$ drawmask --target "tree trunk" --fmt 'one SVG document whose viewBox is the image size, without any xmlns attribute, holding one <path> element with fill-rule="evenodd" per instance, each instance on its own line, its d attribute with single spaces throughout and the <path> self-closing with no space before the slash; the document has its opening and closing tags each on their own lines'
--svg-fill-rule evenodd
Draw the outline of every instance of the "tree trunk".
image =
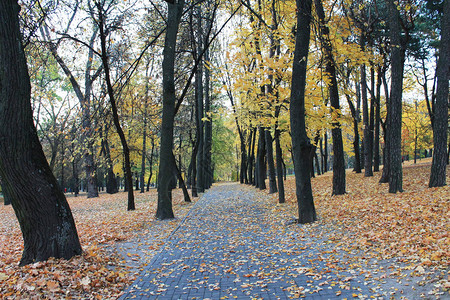
<svg viewBox="0 0 450 300">
<path fill-rule="evenodd" d="M 153 167 L 153 157 L 155 142 L 153 137 L 151 138 L 152 144 L 150 156 L 150 159 L 148 159 L 149 163 L 149 178 L 148 178 L 146 191 L 149 192 L 151 182 Z"/>
<path fill-rule="evenodd" d="M 369 177 L 373 176 L 372 165 L 372 142 L 370 138 L 369 109 L 367 89 L 366 69 L 365 65 L 361 65 L 361 90 L 363 109 L 363 124 L 364 132 L 363 130 L 364 138 L 363 136 L 364 150 L 364 176 Z M 361 47 L 364 51 L 365 46 L 364 45 L 365 42 L 361 42 Z M 360 39 L 364 40 L 364 36 Z"/>
<path fill-rule="evenodd" d="M 329 77 L 328 86 L 331 108 L 332 106 L 332 118 L 333 158 L 333 195 L 340 195 L 345 193 L 346 182 L 345 165 L 343 146 L 342 134 L 339 121 L 340 115 L 340 109 L 339 96 L 335 63 L 332 51 L 332 46 L 329 34 L 329 29 L 325 22 L 325 16 L 321 0 L 315 0 L 316 11 L 320 22 L 320 33 L 319 38 L 324 54 L 326 66 L 325 70 Z"/>
<path fill-rule="evenodd" d="M 321 175 L 321 171 L 319 161 L 318 156 L 316 152 L 314 152 L 314 160 L 316 165 L 317 175 Z"/>
<path fill-rule="evenodd" d="M 175 103 L 176 99 L 175 90 L 174 67 L 178 29 L 184 5 L 184 0 L 175 0 L 174 3 L 168 3 L 168 11 L 167 26 L 163 54 L 163 61 L 162 65 L 163 77 L 163 113 L 161 127 L 160 159 L 158 177 L 158 202 L 156 218 L 161 219 L 165 219 L 174 218 L 171 195 L 170 184 L 173 177 L 173 166 L 171 162 L 171 158 L 173 146 L 173 134 L 175 110 Z"/>
<path fill-rule="evenodd" d="M 195 89 L 195 94 L 198 107 L 197 114 L 197 139 L 199 144 L 198 148 L 197 157 L 197 164 L 196 168 L 197 178 L 197 191 L 203 194 L 204 190 L 205 175 L 204 170 L 205 170 L 204 159 L 204 120 L 203 122 L 204 114 L 204 107 L 203 80 L 203 63 L 200 61 L 195 77 L 196 84 Z M 197 44 L 197 56 L 203 51 L 203 38 L 202 17 L 202 13 L 200 5 L 197 8 L 198 35 Z"/>
<path fill-rule="evenodd" d="M 390 144 L 388 165 L 390 165 L 389 188 L 390 193 L 402 192 L 402 170 L 401 147 L 402 108 L 403 76 L 405 52 L 405 48 L 401 40 L 401 36 L 402 32 L 400 22 L 400 16 L 396 5 L 393 0 L 389 0 L 388 3 L 389 16 L 388 20 L 391 45 L 391 91 L 389 107 L 388 137 Z"/>
<path fill-rule="evenodd" d="M 269 177 L 269 194 L 275 193 L 278 191 L 277 188 L 274 159 L 273 154 L 273 141 L 272 136 L 269 129 L 268 129 L 266 130 L 265 131 L 265 141 L 266 149 L 267 161 Z"/>
<path fill-rule="evenodd" d="M 79 178 L 77 164 L 77 160 L 78 159 L 74 158 L 72 164 L 72 168 L 73 184 L 72 188 L 74 193 L 74 196 L 77 197 L 79 193 Z"/>
<path fill-rule="evenodd" d="M 248 164 L 248 172 L 249 184 L 255 185 L 254 170 L 254 164 L 255 158 L 254 153 L 255 149 L 256 137 L 256 128 L 252 128 L 250 125 L 249 143 L 249 147 Z"/>
<path fill-rule="evenodd" d="M 296 187 L 296 192 L 299 216 L 298 223 L 310 223 L 316 221 L 316 213 L 314 205 L 310 176 L 310 155 L 312 146 L 306 133 L 305 106 L 305 94 L 306 78 L 307 60 L 309 51 L 310 31 L 312 0 L 296 0 L 297 8 L 297 26 L 292 77 L 290 111 L 290 117 L 292 140 L 292 147 L 294 164 Z"/>
<path fill-rule="evenodd" d="M 240 183 L 243 184 L 248 184 L 247 169 L 247 164 L 248 166 L 247 159 L 245 143 L 245 138 L 241 133 L 240 135 L 240 151 L 241 155 L 240 170 Z"/>
<path fill-rule="evenodd" d="M 113 163 L 111 157 L 109 144 L 108 139 L 108 126 L 105 125 L 105 137 L 103 141 L 102 139 L 102 148 L 104 149 L 104 153 L 106 158 L 107 168 L 106 190 L 107 194 L 113 194 L 118 192 L 118 189 L 117 180 L 114 173 L 113 168 Z"/>
<path fill-rule="evenodd" d="M 369 142 L 368 146 L 370 146 L 370 152 L 369 154 L 372 172 L 372 177 L 373 175 L 373 167 L 374 161 L 373 163 L 374 157 L 374 139 L 375 117 L 375 104 L 376 100 L 375 87 L 375 71 L 373 66 L 371 66 L 371 86 L 370 93 L 371 97 L 370 102 L 369 123 Z"/>
<path fill-rule="evenodd" d="M 378 67 L 377 74 L 376 92 L 375 103 L 375 112 L 374 145 L 374 167 L 373 165 L 374 172 L 379 172 L 380 164 L 380 124 L 381 112 L 380 108 L 381 88 L 381 74 L 382 70 L 381 67 Z"/>
<path fill-rule="evenodd" d="M 147 123 L 146 108 L 144 108 L 145 112 L 144 119 L 143 140 L 142 151 L 141 163 L 140 182 L 140 193 L 144 193 L 145 191 L 145 178 L 144 180 L 145 172 L 145 164 L 146 150 L 146 136 L 147 132 L 146 131 Z"/>
<path fill-rule="evenodd" d="M 191 202 L 191 200 L 187 189 L 185 184 L 180 170 L 177 166 L 174 154 L 172 153 L 172 159 L 174 170 L 179 181 L 183 192 L 185 202 Z"/>
<path fill-rule="evenodd" d="M 279 128 L 279 125 L 278 120 L 281 108 L 281 106 L 276 106 L 275 111 L 275 120 L 276 118 L 275 127 L 275 142 L 276 162 L 276 166 L 277 180 L 279 197 L 279 203 L 285 203 L 285 196 L 283 176 L 284 175 L 283 164 L 282 152 L 280 140 L 281 132 Z"/>
<path fill-rule="evenodd" d="M 382 175 L 380 179 L 379 183 L 387 183 L 389 182 L 390 170 L 389 157 L 390 141 L 388 137 L 389 126 L 389 122 L 390 118 L 389 119 L 390 110 L 389 106 L 390 100 L 389 91 L 385 73 L 383 73 L 382 80 L 383 81 L 383 85 L 386 97 L 386 118 L 385 123 L 383 127 L 384 135 L 383 161 L 383 168 Z"/>
<path fill-rule="evenodd" d="M 190 165 L 192 166 L 191 177 L 191 189 L 192 197 L 198 197 L 197 184 L 196 185 L 197 175 L 196 163 L 198 148 L 198 141 L 196 141 L 194 147 L 192 151 L 191 161 Z"/>
<path fill-rule="evenodd" d="M 65 148 L 64 139 L 63 139 L 61 147 L 61 170 L 60 183 L 60 187 L 63 192 L 65 192 L 65 182 L 64 169 L 65 152 Z"/>
<path fill-rule="evenodd" d="M 446 166 L 448 158 L 447 148 L 448 114 L 449 78 L 450 52 L 450 0 L 444 0 L 444 12 L 441 21 L 441 41 L 439 54 L 439 58 L 437 66 L 437 88 L 436 99 L 434 109 L 434 115 L 433 138 L 434 147 L 429 187 L 436 187 L 446 185 Z"/>
<path fill-rule="evenodd" d="M 211 108 L 210 85 L 209 50 L 206 50 L 205 56 L 205 60 L 208 65 L 205 69 L 205 114 L 208 120 L 205 123 L 204 151 L 205 175 L 205 188 L 207 189 L 212 186 L 213 179 L 213 175 L 211 166 L 212 148 L 212 123 Z M 246 176 L 246 172 L 244 170 L 244 181 L 247 180 Z M 244 145 L 244 155 L 245 153 L 245 143 Z"/>
<path fill-rule="evenodd" d="M 261 126 L 259 129 L 258 149 L 257 154 L 257 186 L 255 186 L 261 190 L 267 189 L 266 188 L 265 181 L 266 171 L 265 158 L 266 154 L 265 135 L 265 128 Z"/>
<path fill-rule="evenodd" d="M 285 195 L 283 177 L 283 168 L 282 155 L 282 151 L 280 141 L 280 137 L 281 133 L 279 129 L 277 129 L 278 126 L 276 125 L 275 133 L 276 163 L 277 182 L 278 184 L 279 203 L 285 203 Z"/>
<path fill-rule="evenodd" d="M 80 255 L 82 251 L 71 211 L 66 199 L 50 169 L 38 138 L 36 129 L 34 125 L 30 99 L 31 88 L 25 55 L 22 47 L 18 16 L 20 7 L 15 0 L 0 1 L 0 135 L 2 139 L 0 145 L 0 175 L 7 193 L 11 198 L 12 205 L 19 222 L 24 242 L 24 248 L 20 265 L 46 260 L 51 257 L 68 259 L 76 255 Z"/>
<path fill-rule="evenodd" d="M 130 153 L 126 138 L 120 123 L 116 103 L 114 91 L 111 80 L 109 66 L 107 49 L 106 48 L 106 39 L 107 37 L 104 31 L 104 22 L 103 9 L 100 3 L 97 3 L 97 5 L 99 16 L 99 23 L 101 46 L 102 51 L 101 53 L 101 57 L 105 74 L 105 79 L 106 81 L 108 94 L 113 115 L 113 121 L 120 139 L 122 145 L 125 162 L 125 176 L 129 187 L 128 192 L 128 202 L 127 209 L 128 211 L 135 210 L 135 206 L 134 195 L 132 185 L 132 178 L 130 158 Z"/>
<path fill-rule="evenodd" d="M 353 147 L 355 155 L 355 159 L 354 168 L 355 173 L 361 173 L 361 166 L 360 161 L 361 163 L 359 140 L 360 140 L 359 135 L 359 117 L 357 114 L 357 112 L 353 103 L 351 100 L 349 95 L 345 95 L 350 108 L 352 116 L 354 137 L 353 146 Z"/>
<path fill-rule="evenodd" d="M 329 170 L 328 165 L 328 135 L 327 131 L 325 131 L 324 136 L 324 155 L 323 160 L 325 173 L 326 172 Z"/>
</svg>

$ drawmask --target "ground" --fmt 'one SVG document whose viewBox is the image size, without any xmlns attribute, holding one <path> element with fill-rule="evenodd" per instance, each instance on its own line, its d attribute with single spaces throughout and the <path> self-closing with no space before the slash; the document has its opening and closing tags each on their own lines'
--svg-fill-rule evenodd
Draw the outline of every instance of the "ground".
<svg viewBox="0 0 450 300">
<path fill-rule="evenodd" d="M 378 297 L 383 298 L 449 298 L 450 191 L 449 187 L 428 189 L 427 182 L 430 166 L 427 161 L 416 165 L 404 164 L 404 194 L 387 194 L 388 185 L 378 185 L 379 173 L 372 178 L 364 178 L 362 174 L 347 173 L 347 195 L 331 196 L 331 172 L 313 179 L 313 190 L 319 221 L 312 225 L 293 224 L 296 213 L 293 177 L 286 180 L 288 204 L 277 204 L 277 194 L 268 195 L 266 191 L 257 191 L 254 187 L 235 184 L 216 185 L 192 204 L 183 203 L 180 190 L 174 193 L 176 220 L 166 221 L 154 220 L 156 192 L 137 194 L 137 211 L 126 212 L 126 194 L 108 195 L 103 193 L 99 199 L 69 198 L 84 251 L 83 255 L 67 261 L 53 261 L 17 268 L 22 248 L 20 232 L 11 207 L 0 207 L 0 294 L 2 298 L 110 298 L 155 297 L 159 294 L 161 299 L 248 298 L 281 299 L 304 297 L 313 299 Z"/>
</svg>

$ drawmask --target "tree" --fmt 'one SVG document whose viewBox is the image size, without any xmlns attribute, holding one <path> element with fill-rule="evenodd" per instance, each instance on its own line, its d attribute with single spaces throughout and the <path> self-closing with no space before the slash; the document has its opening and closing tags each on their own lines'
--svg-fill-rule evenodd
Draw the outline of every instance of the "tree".
<svg viewBox="0 0 450 300">
<path fill-rule="evenodd" d="M 98 16 L 98 24 L 100 32 L 101 52 L 101 57 L 106 80 L 107 90 L 112 111 L 113 115 L 113 121 L 120 139 L 122 145 L 125 163 L 125 179 L 129 188 L 128 191 L 128 211 L 135 210 L 135 206 L 134 195 L 132 187 L 132 177 L 130 159 L 130 151 L 126 139 L 124 132 L 120 124 L 117 108 L 115 97 L 115 92 L 111 80 L 108 53 L 106 42 L 107 35 L 105 31 L 105 19 L 104 10 L 100 2 L 97 2 Z"/>
<path fill-rule="evenodd" d="M 403 192 L 402 183 L 402 176 L 401 141 L 402 115 L 403 74 L 406 48 L 406 41 L 402 40 L 402 32 L 400 16 L 397 6 L 393 0 L 388 0 L 388 17 L 389 31 L 391 46 L 391 92 L 389 102 L 389 109 L 387 125 L 388 127 L 388 134 L 387 139 L 390 139 L 389 148 L 389 157 L 387 161 L 389 165 L 389 193 Z"/>
<path fill-rule="evenodd" d="M 0 145 L 0 175 L 11 199 L 12 204 L 20 225 L 24 242 L 24 248 L 20 265 L 46 260 L 50 257 L 69 259 L 75 255 L 79 255 L 82 251 L 72 214 L 66 199 L 51 171 L 40 144 L 34 124 L 30 101 L 30 80 L 25 56 L 21 41 L 18 15 L 20 7 L 15 0 L 0 1 L 0 135 L 2 139 Z"/>
<path fill-rule="evenodd" d="M 316 221 L 316 213 L 314 205 L 311 185 L 310 172 L 311 165 L 310 161 L 312 146 L 306 132 L 305 111 L 305 93 L 306 79 L 307 61 L 309 50 L 311 12 L 312 0 L 296 0 L 297 8 L 297 22 L 296 37 L 293 66 L 291 92 L 290 111 L 290 115 L 292 142 L 292 148 L 294 164 L 296 187 L 296 192 L 299 214 L 298 223 L 310 223 Z"/>
<path fill-rule="evenodd" d="M 342 134 L 339 121 L 340 115 L 340 111 L 339 96 L 335 62 L 332 51 L 332 46 L 329 35 L 329 30 L 325 21 L 325 15 L 321 0 L 314 0 L 317 15 L 319 19 L 319 24 L 320 32 L 319 36 L 326 65 L 326 72 L 329 79 L 327 80 L 330 100 L 332 108 L 332 121 L 333 129 L 332 127 L 333 149 L 333 195 L 341 195 L 345 193 L 345 166 L 343 145 Z"/>
<path fill-rule="evenodd" d="M 93 144 L 94 129 L 92 125 L 91 114 L 91 110 L 92 90 L 94 82 L 98 78 L 102 71 L 102 67 L 99 67 L 92 75 L 94 52 L 93 46 L 98 32 L 98 28 L 94 28 L 88 44 L 89 49 L 85 69 L 84 94 L 83 92 L 77 76 L 71 70 L 62 57 L 59 55 L 58 50 L 59 42 L 55 42 L 51 41 L 50 34 L 48 27 L 44 26 L 42 30 L 42 34 L 46 40 L 50 51 L 61 68 L 69 80 L 78 99 L 82 110 L 82 124 L 84 139 L 86 144 L 85 147 L 84 158 L 88 191 L 88 198 L 98 197 L 98 189 L 96 175 L 96 166 L 94 156 L 94 142 Z M 73 13 L 68 22 L 67 29 L 69 28 L 78 10 L 79 2 L 77 1 L 73 10 Z"/>
<path fill-rule="evenodd" d="M 176 98 L 175 89 L 174 68 L 176 49 L 176 44 L 179 25 L 184 5 L 184 0 L 175 0 L 168 4 L 168 11 L 167 26 L 163 54 L 162 73 L 163 71 L 163 110 L 161 130 L 160 160 L 158 177 L 158 203 L 156 215 L 157 219 L 163 219 L 174 218 L 172 204 L 170 184 L 173 179 L 173 162 L 172 158 L 173 140 L 173 132 L 175 112 L 175 104 Z"/>
<path fill-rule="evenodd" d="M 449 95 L 450 57 L 450 0 L 444 0 L 444 9 L 441 21 L 441 40 L 437 70 L 437 85 L 436 100 L 434 110 L 433 139 L 434 143 L 434 148 L 431 173 L 430 178 L 429 187 L 445 186 L 446 182 L 446 166 L 448 157 L 447 148 L 448 114 L 449 101 L 448 99 Z"/>
</svg>

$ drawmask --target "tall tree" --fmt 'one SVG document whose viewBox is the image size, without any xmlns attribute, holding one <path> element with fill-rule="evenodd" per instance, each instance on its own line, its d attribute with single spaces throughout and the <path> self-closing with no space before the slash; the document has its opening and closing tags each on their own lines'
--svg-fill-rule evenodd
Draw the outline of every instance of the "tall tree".
<svg viewBox="0 0 450 300">
<path fill-rule="evenodd" d="M 310 171 L 311 165 L 310 161 L 312 146 L 306 132 L 305 107 L 305 91 L 306 81 L 307 61 L 309 50 L 310 32 L 311 14 L 312 0 L 296 0 L 297 10 L 297 25 L 291 88 L 290 115 L 292 142 L 292 149 L 294 164 L 296 187 L 296 193 L 298 205 L 299 216 L 298 223 L 310 223 L 316 221 L 316 213 L 314 205 L 313 198 L 310 175 Z"/>
<path fill-rule="evenodd" d="M 340 113 L 339 93 L 338 90 L 336 70 L 335 62 L 332 51 L 332 46 L 329 34 L 329 29 L 327 26 L 325 19 L 325 14 L 321 0 L 314 0 L 317 15 L 319 19 L 319 26 L 320 30 L 319 39 L 321 43 L 324 54 L 324 57 L 326 65 L 325 71 L 329 77 L 328 86 L 330 101 L 332 108 L 332 121 L 333 129 L 332 127 L 333 149 L 333 195 L 340 195 L 345 193 L 345 175 L 345 166 L 342 135 L 339 121 Z"/>
<path fill-rule="evenodd" d="M 203 62 L 199 56 L 203 52 L 204 42 L 202 15 L 202 9 L 201 3 L 196 7 L 197 19 L 197 47 L 196 51 L 195 60 L 199 61 L 197 70 L 195 76 L 195 95 L 198 107 L 196 111 L 197 115 L 197 140 L 198 144 L 196 173 L 197 177 L 197 192 L 203 193 L 205 188 L 204 186 L 205 182 L 204 145 L 204 101 L 203 68 Z"/>
<path fill-rule="evenodd" d="M 72 214 L 66 199 L 51 171 L 40 144 L 33 121 L 30 99 L 30 80 L 25 56 L 21 41 L 18 14 L 21 8 L 15 0 L 0 1 L 0 134 L 2 138 L 0 144 L 0 176 L 9 195 L 21 228 L 24 242 L 24 248 L 20 265 L 24 265 L 38 261 L 42 261 L 52 257 L 69 259 L 75 255 L 81 254 L 81 248 Z"/>
<path fill-rule="evenodd" d="M 402 117 L 402 104 L 403 82 L 403 78 L 405 55 L 405 41 L 402 41 L 402 32 L 400 14 L 396 5 L 393 0 L 387 0 L 388 10 L 388 15 L 389 33 L 391 45 L 391 92 L 389 101 L 388 126 L 387 137 L 390 141 L 389 146 L 389 157 L 387 162 L 389 165 L 389 193 L 403 192 L 402 183 L 402 176 L 401 139 Z"/>
<path fill-rule="evenodd" d="M 161 129 L 160 159 L 158 177 L 158 203 L 156 215 L 157 219 L 166 219 L 174 217 L 172 205 L 171 192 L 170 186 L 173 179 L 173 164 L 172 160 L 173 152 L 173 135 L 175 111 L 175 103 L 176 99 L 175 88 L 174 68 L 176 52 L 176 45 L 179 25 L 185 1 L 183 0 L 173 0 L 168 2 L 168 12 L 166 33 L 163 54 L 162 70 L 163 74 L 163 112 Z"/>
<path fill-rule="evenodd" d="M 97 1 L 98 17 L 98 24 L 100 31 L 101 53 L 101 57 L 105 74 L 105 78 L 107 87 L 107 90 L 113 116 L 113 121 L 120 139 L 122 145 L 124 158 L 125 175 L 125 179 L 129 188 L 128 191 L 128 204 L 127 208 L 130 212 L 130 210 L 135 210 L 135 205 L 132 180 L 132 176 L 130 158 L 130 152 L 122 126 L 121 128 L 115 97 L 115 93 L 111 79 L 110 70 L 110 65 L 108 56 L 108 52 L 106 42 L 107 36 L 105 22 L 105 14 L 104 9 L 101 3 Z"/>
<path fill-rule="evenodd" d="M 434 144 L 434 148 L 431 173 L 430 178 L 429 187 L 445 186 L 446 182 L 446 166 L 448 157 L 447 148 L 448 114 L 449 100 L 448 101 L 449 93 L 450 59 L 450 0 L 445 0 L 443 14 L 441 21 L 441 37 L 439 53 L 439 58 L 437 66 L 437 86 L 436 99 L 434 109 L 433 140 Z"/>
</svg>

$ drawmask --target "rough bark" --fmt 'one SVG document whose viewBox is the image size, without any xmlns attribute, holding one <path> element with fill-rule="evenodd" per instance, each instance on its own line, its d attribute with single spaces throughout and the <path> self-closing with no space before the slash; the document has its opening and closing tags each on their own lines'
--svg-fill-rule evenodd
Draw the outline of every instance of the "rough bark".
<svg viewBox="0 0 450 300">
<path fill-rule="evenodd" d="M 34 125 L 30 99 L 31 88 L 25 55 L 22 47 L 18 16 L 20 7 L 15 0 L 0 1 L 0 174 L 4 186 L 11 198 L 12 205 L 19 222 L 24 242 L 24 248 L 20 265 L 24 265 L 38 261 L 42 261 L 51 257 L 68 259 L 82 252 L 75 225 L 70 208 L 64 195 L 51 171 L 38 138 L 36 129 Z"/>
<path fill-rule="evenodd" d="M 173 166 L 171 162 L 171 158 L 173 146 L 173 133 L 176 95 L 175 94 L 174 63 L 175 63 L 176 45 L 178 29 L 184 4 L 184 0 L 178 0 L 173 3 L 168 3 L 168 11 L 167 26 L 163 54 L 162 73 L 163 71 L 163 113 L 161 127 L 160 159 L 158 177 L 158 203 L 156 215 L 157 219 L 163 219 L 174 218 L 171 195 L 171 190 L 169 189 L 170 183 L 173 178 L 172 173 Z"/>
<path fill-rule="evenodd" d="M 389 182 L 389 193 L 403 192 L 402 183 L 402 174 L 401 143 L 402 113 L 403 72 L 404 68 L 405 48 L 402 42 L 400 20 L 400 16 L 396 5 L 393 0 L 388 0 L 389 17 L 388 21 L 391 46 L 391 91 L 389 107 L 388 138 L 390 142 L 389 157 L 388 163 L 390 167 Z"/>
<path fill-rule="evenodd" d="M 296 187 L 296 192 L 299 216 L 298 223 L 310 223 L 316 221 L 316 213 L 314 205 L 312 191 L 310 175 L 310 155 L 312 146 L 306 132 L 305 107 L 305 94 L 306 78 L 307 60 L 309 51 L 310 31 L 312 0 L 297 0 L 297 26 L 292 78 L 290 108 L 290 117 L 292 141 L 292 149 L 294 164 Z"/>
<path fill-rule="evenodd" d="M 450 49 L 450 0 L 444 0 L 444 13 L 441 20 L 441 40 L 437 70 L 437 89 L 434 110 L 433 139 L 434 147 L 429 187 L 433 187 L 444 186 L 446 183 L 446 166 L 448 157 L 447 148 L 448 114 L 449 99 Z"/>
</svg>

